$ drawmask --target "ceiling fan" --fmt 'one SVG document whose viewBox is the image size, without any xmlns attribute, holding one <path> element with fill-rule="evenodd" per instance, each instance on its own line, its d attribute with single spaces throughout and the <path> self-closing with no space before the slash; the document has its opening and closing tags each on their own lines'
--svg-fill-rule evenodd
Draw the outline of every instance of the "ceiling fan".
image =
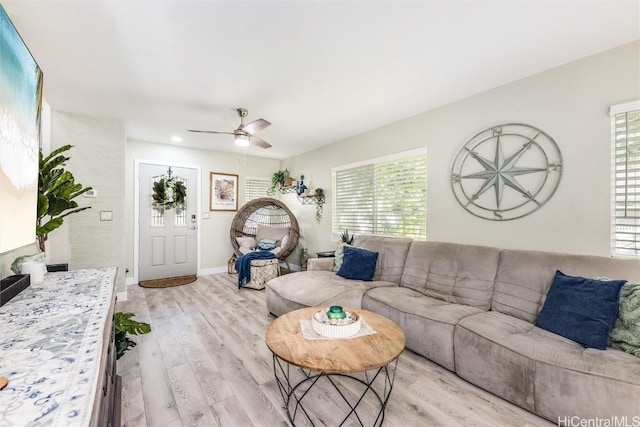
<svg viewBox="0 0 640 427">
<path fill-rule="evenodd" d="M 271 123 L 261 118 L 244 125 L 244 119 L 248 114 L 248 110 L 241 108 L 235 109 L 240 117 L 241 122 L 237 129 L 233 130 L 233 132 L 211 131 L 205 130 L 195 130 L 189 129 L 188 132 L 223 134 L 227 134 L 234 135 L 234 141 L 236 145 L 244 147 L 248 146 L 252 144 L 258 147 L 266 149 L 271 147 L 271 144 L 256 136 L 254 134 L 262 130 L 271 125 Z"/>
</svg>

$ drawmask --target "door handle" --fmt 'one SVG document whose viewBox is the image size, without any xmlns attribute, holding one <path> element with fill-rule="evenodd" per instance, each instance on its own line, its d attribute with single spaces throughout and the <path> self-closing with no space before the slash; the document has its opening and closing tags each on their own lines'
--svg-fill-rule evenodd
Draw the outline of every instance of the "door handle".
<svg viewBox="0 0 640 427">
<path fill-rule="evenodd" d="M 196 230 L 197 227 L 194 225 L 189 228 L 192 230 Z"/>
</svg>

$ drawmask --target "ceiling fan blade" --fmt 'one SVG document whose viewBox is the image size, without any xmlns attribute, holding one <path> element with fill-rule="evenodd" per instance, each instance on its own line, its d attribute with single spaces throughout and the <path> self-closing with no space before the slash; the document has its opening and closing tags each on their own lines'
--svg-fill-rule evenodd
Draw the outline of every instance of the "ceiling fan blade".
<svg viewBox="0 0 640 427">
<path fill-rule="evenodd" d="M 266 149 L 271 147 L 272 145 L 260 138 L 255 136 L 250 136 L 250 143 L 260 148 Z"/>
<path fill-rule="evenodd" d="M 271 125 L 271 123 L 263 119 L 259 119 L 245 125 L 245 126 L 241 128 L 242 131 L 252 135 L 262 130 Z"/>
<path fill-rule="evenodd" d="M 232 132 L 211 131 L 205 130 L 194 130 L 190 129 L 186 131 L 198 133 L 203 133 L 222 134 L 227 134 L 234 135 L 234 133 Z"/>
</svg>

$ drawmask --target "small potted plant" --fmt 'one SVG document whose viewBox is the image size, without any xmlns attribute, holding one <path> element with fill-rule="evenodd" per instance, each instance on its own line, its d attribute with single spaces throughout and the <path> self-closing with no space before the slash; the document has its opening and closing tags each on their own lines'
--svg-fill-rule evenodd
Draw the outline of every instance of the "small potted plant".
<svg viewBox="0 0 640 427">
<path fill-rule="evenodd" d="M 321 221 L 323 212 L 323 206 L 325 201 L 324 190 L 321 188 L 316 188 L 314 194 L 315 199 L 316 197 L 316 207 L 315 218 L 318 223 Z"/>
<path fill-rule="evenodd" d="M 285 180 L 286 179 L 285 175 L 285 171 L 279 170 L 275 172 L 274 171 L 269 189 L 267 190 L 267 194 L 270 195 L 274 195 L 277 188 L 282 187 L 284 186 Z"/>
<path fill-rule="evenodd" d="M 346 230 L 341 233 L 341 236 L 340 241 L 349 245 L 351 245 L 353 242 L 354 236 L 349 234 L 349 232 L 347 228 Z"/>
</svg>

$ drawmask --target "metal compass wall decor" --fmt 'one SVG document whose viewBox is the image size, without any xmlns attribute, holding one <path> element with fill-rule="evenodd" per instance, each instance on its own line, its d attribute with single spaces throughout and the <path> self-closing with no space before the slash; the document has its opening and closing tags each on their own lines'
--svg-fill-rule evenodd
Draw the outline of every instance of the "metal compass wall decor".
<svg viewBox="0 0 640 427">
<path fill-rule="evenodd" d="M 471 138 L 458 153 L 453 163 L 451 181 L 454 194 L 459 203 L 469 212 L 481 218 L 497 221 L 511 220 L 523 217 L 535 211 L 545 204 L 554 194 L 560 181 L 563 165 L 561 152 L 555 141 L 542 130 L 526 124 L 502 124 L 482 131 Z"/>
</svg>

